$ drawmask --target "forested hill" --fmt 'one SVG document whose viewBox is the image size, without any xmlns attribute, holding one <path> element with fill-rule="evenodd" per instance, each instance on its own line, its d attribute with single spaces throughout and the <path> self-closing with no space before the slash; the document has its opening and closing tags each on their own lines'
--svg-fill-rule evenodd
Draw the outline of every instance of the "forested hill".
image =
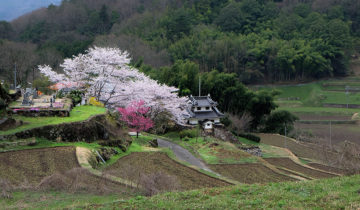
<svg viewBox="0 0 360 210">
<path fill-rule="evenodd" d="M 219 72 L 233 73 L 244 83 L 258 83 L 276 81 L 315 79 L 323 77 L 343 76 L 349 73 L 348 66 L 349 59 L 358 53 L 360 44 L 360 0 L 246 0 L 239 1 L 225 0 L 63 0 L 60 6 L 52 6 L 32 12 L 11 22 L 0 22 L 0 77 L 13 81 L 11 72 L 16 61 L 20 83 L 32 79 L 34 69 L 37 65 L 46 63 L 54 67 L 65 58 L 82 52 L 92 45 L 107 46 L 115 46 L 131 51 L 134 64 L 156 78 L 161 78 L 162 66 L 169 66 L 176 71 L 176 66 L 187 62 L 198 66 L 200 72 L 209 72 L 215 69 Z M 164 79 L 165 84 L 172 82 Z"/>
</svg>

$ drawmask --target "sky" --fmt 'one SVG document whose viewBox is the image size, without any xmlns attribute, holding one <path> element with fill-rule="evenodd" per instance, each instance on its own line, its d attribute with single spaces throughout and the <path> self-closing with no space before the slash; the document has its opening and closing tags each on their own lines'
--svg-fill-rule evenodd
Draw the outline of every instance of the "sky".
<svg viewBox="0 0 360 210">
<path fill-rule="evenodd" d="M 42 7 L 46 7 L 51 4 L 59 5 L 61 2 L 61 0 L 0 0 L 0 21 L 3 20 L 10 21 L 22 15 Z"/>
</svg>

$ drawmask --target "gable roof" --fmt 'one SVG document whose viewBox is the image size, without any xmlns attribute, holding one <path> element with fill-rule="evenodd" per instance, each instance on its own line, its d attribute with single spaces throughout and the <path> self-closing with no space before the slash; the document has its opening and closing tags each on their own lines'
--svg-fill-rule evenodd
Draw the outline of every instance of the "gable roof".
<svg viewBox="0 0 360 210">
<path fill-rule="evenodd" d="M 192 94 L 189 98 L 192 104 L 192 105 L 197 106 L 204 107 L 213 106 L 217 106 L 217 103 L 210 98 L 210 95 L 206 96 L 192 96 Z"/>
</svg>

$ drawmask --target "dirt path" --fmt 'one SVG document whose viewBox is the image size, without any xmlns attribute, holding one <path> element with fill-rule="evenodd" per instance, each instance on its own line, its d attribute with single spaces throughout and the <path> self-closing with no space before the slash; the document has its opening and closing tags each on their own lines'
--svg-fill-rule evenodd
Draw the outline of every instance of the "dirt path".
<svg viewBox="0 0 360 210">
<path fill-rule="evenodd" d="M 210 172 L 215 173 L 204 164 L 201 160 L 197 158 L 193 155 L 187 150 L 180 146 L 174 143 L 162 139 L 158 139 L 157 138 L 159 147 L 161 147 L 170 148 L 174 153 L 179 160 L 186 162 L 199 168 Z"/>
</svg>

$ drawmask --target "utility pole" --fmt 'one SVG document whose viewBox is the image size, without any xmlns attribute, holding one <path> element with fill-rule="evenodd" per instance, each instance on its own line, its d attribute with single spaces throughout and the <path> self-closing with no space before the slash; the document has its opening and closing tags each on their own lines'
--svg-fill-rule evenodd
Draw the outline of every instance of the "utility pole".
<svg viewBox="0 0 360 210">
<path fill-rule="evenodd" d="M 16 71 L 16 63 L 15 61 L 14 75 L 14 89 L 16 92 L 17 81 L 16 80 L 17 76 Z"/>
<path fill-rule="evenodd" d="M 201 95 L 201 75 L 199 73 L 199 98 Z"/>
<path fill-rule="evenodd" d="M 347 87 L 344 89 L 346 89 L 347 101 L 347 110 L 349 107 L 349 86 L 345 86 Z"/>
<path fill-rule="evenodd" d="M 284 145 L 286 149 L 287 147 L 286 143 L 286 139 L 287 137 L 286 138 L 287 134 L 287 130 L 286 123 L 284 123 L 285 132 Z"/>
<path fill-rule="evenodd" d="M 330 139 L 329 137 L 330 141 L 330 146 L 332 149 L 332 122 L 331 121 L 329 122 L 330 126 Z"/>
</svg>

